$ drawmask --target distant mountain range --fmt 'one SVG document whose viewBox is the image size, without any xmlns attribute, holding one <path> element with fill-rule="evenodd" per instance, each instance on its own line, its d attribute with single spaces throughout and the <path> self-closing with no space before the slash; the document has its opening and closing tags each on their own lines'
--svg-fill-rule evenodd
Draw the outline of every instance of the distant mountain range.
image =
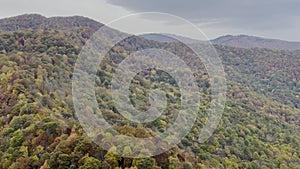
<svg viewBox="0 0 300 169">
<path fill-rule="evenodd" d="M 244 35 L 225 35 L 227 36 L 222 36 L 215 39 L 210 40 L 210 44 L 211 43 L 215 45 L 227 46 L 241 48 L 248 48 L 246 49 L 255 48 L 263 48 L 279 50 L 300 50 L 300 42 L 291 42 L 282 40 L 274 39 L 268 39 L 259 37 Z M 184 43 L 207 43 L 207 41 L 203 41 L 190 38 L 176 35 L 168 34 L 146 34 L 148 35 L 143 35 L 144 38 L 161 42 L 175 42 L 179 40 L 180 41 Z"/>
<path fill-rule="evenodd" d="M 100 28 L 103 24 L 91 19 L 84 17 L 80 16 L 62 17 L 52 17 L 48 18 L 38 14 L 26 14 L 24 15 L 16 16 L 4 19 L 0 19 L 0 32 L 12 31 L 28 29 L 60 29 L 58 30 L 69 29 L 79 27 L 87 27 L 94 31 Z M 210 42 L 215 45 L 228 46 L 232 47 L 245 48 L 263 48 L 279 50 L 300 50 L 300 42 L 291 42 L 282 40 L 272 39 L 268 39 L 259 37 L 244 35 L 239 35 L 235 36 L 231 35 L 227 35 L 211 40 Z M 166 34 L 167 35 L 157 34 L 154 33 L 141 36 L 147 39 L 162 42 L 175 42 L 179 40 L 185 43 L 201 43 L 206 42 L 190 38 L 176 35 Z"/>
<path fill-rule="evenodd" d="M 203 41 L 202 41 L 186 37 L 172 34 L 163 34 L 152 33 L 148 34 L 142 35 L 142 37 L 147 38 L 145 39 L 161 42 L 167 42 L 165 43 L 177 42 L 179 41 L 185 43 L 194 43 L 205 42 Z"/>
<path fill-rule="evenodd" d="M 292 42 L 274 39 L 267 39 L 253 36 L 243 35 L 231 36 L 233 35 L 227 35 L 215 39 L 211 41 L 214 44 L 220 45 L 227 46 L 242 48 L 266 48 L 270 49 L 287 50 L 299 50 L 300 48 L 300 42 Z"/>
</svg>

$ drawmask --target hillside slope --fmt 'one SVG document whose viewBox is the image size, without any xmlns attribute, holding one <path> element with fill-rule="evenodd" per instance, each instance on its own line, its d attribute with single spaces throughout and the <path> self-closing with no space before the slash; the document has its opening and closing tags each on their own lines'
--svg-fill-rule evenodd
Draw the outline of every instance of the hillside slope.
<svg viewBox="0 0 300 169">
<path fill-rule="evenodd" d="M 193 55 L 187 47 L 178 43 L 162 43 L 151 41 L 138 37 L 131 37 L 119 43 L 108 53 L 106 62 L 99 66 L 96 78 L 95 92 L 99 106 L 105 118 L 120 133 L 137 137 L 149 137 L 153 134 L 161 133 L 174 124 L 174 118 L 177 114 L 180 98 L 178 86 L 167 74 L 158 70 L 142 72 L 133 79 L 130 88 L 132 94 L 130 99 L 137 108 L 146 109 L 148 104 L 149 89 L 161 87 L 166 91 L 169 104 L 168 108 L 163 112 L 163 116 L 153 122 L 140 125 L 131 122 L 123 117 L 115 107 L 111 97 L 110 82 L 117 64 L 132 52 L 146 48 L 161 47 L 166 50 L 173 51 L 184 58 L 187 63 L 191 64 L 200 65 L 200 70 L 195 73 L 198 85 L 201 89 L 199 93 L 202 99 L 199 108 L 198 117 L 192 130 L 176 147 L 160 155 L 141 159 L 124 158 L 114 155 L 116 147 L 106 151 L 92 142 L 83 130 L 74 113 L 71 84 L 74 65 L 82 47 L 94 32 L 94 28 L 73 26 L 57 27 L 46 30 L 27 21 L 21 24 L 16 21 L 17 25 L 22 25 L 23 30 L 4 32 L 0 34 L 0 168 L 116 168 L 163 168 L 292 168 L 296 169 L 300 167 L 299 92 L 300 88 L 299 79 L 300 55 L 299 51 L 281 51 L 262 49 L 244 49 L 228 47 L 216 46 L 225 67 L 228 91 L 226 105 L 223 116 L 218 127 L 212 136 L 203 145 L 197 142 L 201 129 L 206 121 L 210 98 L 210 84 L 206 70 L 201 68 L 201 63 L 193 59 Z M 114 134 L 108 131 L 98 138 L 110 145 L 109 138 Z M 17 42 L 22 36 L 26 39 L 24 46 Z M 60 18 L 62 23 L 67 23 L 68 18 Z M 30 14 L 26 20 L 31 20 Z"/>
<path fill-rule="evenodd" d="M 100 23 L 88 18 L 80 16 L 64 17 L 53 17 L 47 18 L 41 15 L 37 14 L 24 14 L 26 15 L 21 15 L 13 17 L 8 18 L 0 19 L 0 32 L 11 31 L 23 30 L 28 29 L 34 30 L 39 29 L 53 29 L 62 30 L 74 28 L 86 27 L 91 29 L 95 31 L 99 29 L 99 28 L 104 25 Z"/>
<path fill-rule="evenodd" d="M 235 47 L 242 48 L 248 48 L 246 49 L 253 48 L 263 48 L 281 50 L 300 50 L 300 42 L 292 42 L 274 39 L 269 39 L 252 36 L 242 35 L 235 36 L 229 35 L 225 36 L 222 36 L 218 38 L 211 40 L 212 43 L 218 45 Z"/>
</svg>

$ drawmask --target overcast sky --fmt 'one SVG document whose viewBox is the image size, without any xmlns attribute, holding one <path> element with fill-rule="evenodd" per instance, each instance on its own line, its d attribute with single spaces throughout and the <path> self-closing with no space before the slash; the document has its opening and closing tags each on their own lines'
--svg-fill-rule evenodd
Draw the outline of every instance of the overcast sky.
<svg viewBox="0 0 300 169">
<path fill-rule="evenodd" d="M 47 16 L 59 16 L 80 15 L 89 17 L 103 23 L 107 23 L 121 17 L 132 13 L 141 12 L 166 12 L 187 19 L 196 25 L 211 39 L 220 36 L 230 34 L 236 35 L 243 34 L 294 41 L 300 41 L 300 0 L 204 0 L 116 0 L 29 0 L 0 0 L 0 17 L 2 18 L 27 13 L 38 13 Z M 144 20 L 151 22 L 157 18 L 141 18 Z M 159 23 L 168 25 L 170 23 Z M 136 23 L 127 23 L 133 25 Z M 136 25 L 142 27 L 142 24 Z"/>
</svg>

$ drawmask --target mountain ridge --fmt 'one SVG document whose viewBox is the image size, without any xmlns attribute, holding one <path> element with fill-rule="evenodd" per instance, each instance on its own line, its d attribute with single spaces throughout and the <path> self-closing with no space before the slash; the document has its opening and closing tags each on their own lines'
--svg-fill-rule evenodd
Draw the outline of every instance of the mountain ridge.
<svg viewBox="0 0 300 169">
<path fill-rule="evenodd" d="M 0 34 L 0 168 L 55 168 L 130 168 L 134 169 L 141 168 L 155 169 L 178 168 L 195 169 L 206 168 L 239 168 L 243 169 L 274 168 L 285 168 L 298 169 L 300 165 L 300 129 L 300 102 L 299 61 L 300 51 L 293 51 L 262 49 L 255 48 L 247 49 L 216 45 L 215 47 L 224 66 L 227 84 L 227 99 L 223 115 L 217 128 L 208 140 L 200 144 L 197 141 L 209 114 L 211 98 L 210 93 L 211 83 L 207 72 L 188 47 L 181 43 L 160 43 L 140 37 L 133 36 L 115 45 L 107 54 L 98 68 L 95 76 L 95 85 L 91 85 L 95 92 L 96 100 L 106 121 L 118 132 L 131 137 L 144 138 L 150 138 L 154 135 L 162 133 L 176 123 L 175 118 L 180 107 L 180 89 L 168 74 L 158 70 L 142 71 L 133 78 L 129 88 L 131 92 L 130 101 L 135 107 L 142 110 L 147 108 L 149 101 L 149 91 L 156 88 L 162 89 L 166 94 L 169 105 L 158 119 L 150 123 L 138 125 L 123 117 L 118 111 L 111 97 L 111 80 L 119 63 L 132 53 L 140 50 L 159 47 L 167 51 L 173 52 L 186 62 L 191 67 L 197 66 L 194 74 L 201 98 L 193 129 L 174 148 L 160 155 L 140 159 L 123 157 L 115 154 L 116 150 L 130 153 L 134 150 L 130 146 L 140 148 L 129 141 L 125 143 L 130 147 L 123 148 L 115 146 L 108 150 L 104 150 L 92 141 L 85 132 L 75 115 L 72 87 L 72 80 L 75 74 L 73 69 L 82 48 L 92 35 L 92 29 L 76 28 L 72 22 L 63 27 L 60 18 L 56 26 L 60 25 L 64 29 L 40 30 L 21 30 L 4 32 Z M 106 145 L 111 145 L 116 132 L 109 130 L 99 133 L 95 132 L 96 138 Z M 160 145 L 148 144 L 141 153 L 147 153 L 150 146 L 160 148 Z M 110 30 L 106 31 L 112 38 L 122 33 Z M 87 114 L 95 113 L 91 107 L 87 106 L 83 112 Z M 37 20 L 48 20 L 37 16 L 31 16 L 30 21 Z M 26 43 L 22 44 L 18 43 L 20 37 L 26 38 Z M 93 59 L 87 56 L 87 60 Z M 83 84 L 88 85 L 84 80 Z"/>
<path fill-rule="evenodd" d="M 245 35 L 225 35 L 212 40 L 211 41 L 213 44 L 227 46 L 242 48 L 266 48 L 270 49 L 287 50 L 300 50 L 300 42 L 294 42 L 277 39 L 264 38 L 255 36 Z"/>
<path fill-rule="evenodd" d="M 61 30 L 82 27 L 86 27 L 90 28 L 93 32 L 97 31 L 103 24 L 95 20 L 91 19 L 87 17 L 79 16 L 67 16 L 61 17 L 57 16 L 53 17 L 46 17 L 40 14 L 24 14 L 21 15 L 0 19 L 0 32 L 13 31 L 31 29 L 35 30 L 38 29 L 57 29 Z M 228 46 L 233 47 L 250 49 L 251 48 L 264 48 L 278 50 L 300 50 L 300 42 L 292 41 L 294 42 L 284 40 L 268 38 L 264 38 L 256 36 L 248 35 L 224 35 L 209 41 L 214 45 Z M 203 43 L 208 41 L 203 41 L 179 35 L 165 34 L 158 34 L 154 33 L 141 36 L 147 39 L 162 42 L 175 42 L 179 40 L 185 43 Z"/>
<path fill-rule="evenodd" d="M 247 49 L 256 48 L 263 48 L 277 50 L 300 50 L 300 42 L 294 42 L 277 39 L 265 38 L 260 37 L 256 36 L 246 35 L 226 35 L 207 41 L 199 40 L 187 37 L 175 35 L 173 34 L 148 34 L 142 36 L 148 40 L 152 40 L 162 42 L 176 42 L 180 41 L 184 43 L 190 43 L 188 44 L 197 43 L 208 43 L 208 42 L 214 45 L 228 46 L 230 47 L 243 48 Z"/>
<path fill-rule="evenodd" d="M 42 15 L 38 14 L 23 14 L 25 15 L 20 15 L 12 17 L 0 19 L 0 32 L 12 31 L 23 30 L 49 29 L 58 29 L 60 30 L 73 28 L 80 27 L 87 27 L 95 31 L 100 28 L 103 24 L 92 19 L 86 17 L 80 16 L 57 17 L 46 17 Z"/>
</svg>

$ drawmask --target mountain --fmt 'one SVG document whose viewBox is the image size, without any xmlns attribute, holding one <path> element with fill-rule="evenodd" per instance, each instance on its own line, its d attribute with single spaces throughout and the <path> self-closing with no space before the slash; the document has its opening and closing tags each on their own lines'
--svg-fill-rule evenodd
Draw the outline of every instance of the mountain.
<svg viewBox="0 0 300 169">
<path fill-rule="evenodd" d="M 28 29 L 36 30 L 39 29 L 54 29 L 63 30 L 73 28 L 78 28 L 87 27 L 95 31 L 99 29 L 99 28 L 104 25 L 100 23 L 88 18 L 79 16 L 65 17 L 53 17 L 47 18 L 41 15 L 37 14 L 24 14 L 26 15 L 22 15 L 8 18 L 0 19 L 0 32 L 11 31 L 23 30 Z"/>
<path fill-rule="evenodd" d="M 168 42 L 168 43 L 181 41 L 181 42 L 190 44 L 193 43 L 198 43 L 202 41 L 198 40 L 182 36 L 171 34 L 163 34 L 153 33 L 149 33 L 151 34 L 147 34 L 140 36 L 149 40 L 151 40 L 161 42 Z"/>
<path fill-rule="evenodd" d="M 64 17 L 53 17 L 47 18 L 41 15 L 37 14 L 27 14 L 8 18 L 0 19 L 0 32 L 21 30 L 28 29 L 55 29 L 62 30 L 74 28 L 80 28 L 85 27 L 90 29 L 94 32 L 100 28 L 103 24 L 88 18 L 80 16 Z M 244 35 L 239 35 L 235 36 L 230 35 L 223 36 L 210 40 L 211 43 L 217 45 L 228 46 L 242 48 L 262 48 L 280 50 L 300 50 L 300 42 L 292 42 L 274 39 L 268 39 L 259 37 Z M 205 43 L 202 41 L 182 36 L 170 34 L 161 34 L 153 33 L 151 34 L 142 35 L 143 38 L 160 42 L 176 42 L 179 40 L 184 43 Z"/>
<path fill-rule="evenodd" d="M 202 128 L 208 119 L 211 97 L 210 92 L 211 81 L 202 63 L 198 60 L 190 49 L 180 43 L 171 41 L 159 42 L 155 40 L 133 36 L 118 43 L 105 56 L 104 62 L 99 65 L 95 77 L 95 86 L 89 86 L 94 89 L 98 105 L 105 120 L 118 132 L 131 137 L 144 138 L 150 138 L 154 135 L 162 133 L 175 124 L 181 98 L 180 89 L 172 77 L 163 71 L 154 69 L 140 72 L 133 78 L 129 87 L 130 95 L 128 99 L 133 106 L 140 110 L 146 110 L 149 105 L 149 95 L 151 89 L 160 89 L 165 92 L 168 105 L 159 118 L 152 122 L 140 124 L 131 121 L 123 117 L 114 104 L 111 91 L 111 82 L 118 64 L 132 53 L 140 50 L 159 47 L 177 55 L 190 66 L 197 66 L 194 74 L 201 98 L 198 115 L 191 131 L 182 139 L 180 143 L 170 150 L 161 154 L 145 158 L 131 158 L 121 157 L 115 154 L 116 150 L 128 153 L 134 151 L 129 147 L 134 144 L 124 139 L 125 148 L 112 147 L 107 151 L 96 144 L 88 137 L 75 114 L 72 89 L 72 79 L 76 76 L 73 72 L 76 61 L 81 50 L 96 29 L 100 24 L 83 17 L 76 17 L 78 21 L 72 17 L 57 17 L 57 23 L 53 21 L 54 27 L 43 27 L 52 19 L 36 15 L 22 15 L 21 19 L 12 18 L 2 19 L 0 22 L 10 29 L 0 31 L 0 168 L 20 168 L 24 169 L 37 168 L 81 168 L 112 168 L 153 169 L 182 168 L 186 169 L 219 168 L 251 169 L 266 168 L 285 168 L 298 169 L 300 165 L 300 95 L 300 69 L 300 51 L 276 50 L 261 48 L 246 49 L 219 45 L 215 47 L 225 68 L 227 84 L 227 99 L 223 115 L 217 128 L 211 137 L 203 143 L 198 143 L 199 136 Z M 116 133 L 112 130 L 108 130 L 103 133 L 92 133 L 106 145 L 111 145 Z M 85 110 L 86 116 L 97 112 L 87 105 Z M 106 32 L 113 37 L 121 33 L 112 29 Z M 147 153 L 149 147 L 157 147 L 151 144 L 144 147 L 140 153 Z M 25 40 L 24 45 L 18 42 L 22 36 Z M 80 22 L 81 27 L 72 23 Z M 203 48 L 202 44 L 193 44 Z M 83 80 L 83 85 L 89 85 Z"/>
<path fill-rule="evenodd" d="M 231 35 L 227 35 L 211 40 L 212 44 L 227 46 L 242 48 L 248 48 L 246 49 L 253 48 L 263 48 L 279 50 L 300 50 L 300 42 L 292 42 L 274 39 L 267 39 L 253 36 L 241 35 L 235 36 Z"/>
<path fill-rule="evenodd" d="M 262 48 L 278 50 L 300 50 L 300 42 L 292 42 L 274 39 L 268 39 L 259 37 L 244 35 L 239 35 L 235 36 L 231 35 L 225 35 L 227 36 L 222 36 L 215 39 L 210 40 L 210 43 L 217 45 L 248 49 L 255 48 Z M 178 42 L 179 39 L 181 42 L 190 44 L 197 43 L 208 43 L 205 41 L 203 41 L 185 37 L 171 34 L 147 34 L 142 36 L 145 37 L 143 38 L 160 42 Z"/>
</svg>

